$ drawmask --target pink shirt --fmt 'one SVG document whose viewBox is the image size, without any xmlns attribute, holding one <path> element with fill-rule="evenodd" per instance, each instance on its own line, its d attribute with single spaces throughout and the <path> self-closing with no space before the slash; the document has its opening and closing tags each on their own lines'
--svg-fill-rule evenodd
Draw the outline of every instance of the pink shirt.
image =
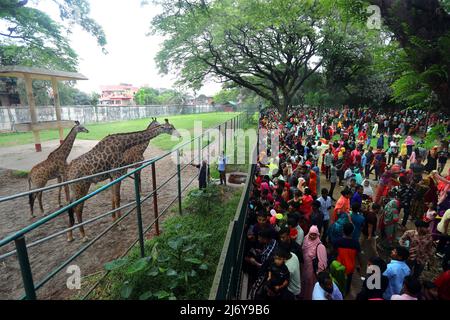
<svg viewBox="0 0 450 320">
<path fill-rule="evenodd" d="M 418 299 L 407 294 L 403 294 L 401 295 L 393 295 L 391 296 L 391 300 L 418 300 Z"/>
</svg>

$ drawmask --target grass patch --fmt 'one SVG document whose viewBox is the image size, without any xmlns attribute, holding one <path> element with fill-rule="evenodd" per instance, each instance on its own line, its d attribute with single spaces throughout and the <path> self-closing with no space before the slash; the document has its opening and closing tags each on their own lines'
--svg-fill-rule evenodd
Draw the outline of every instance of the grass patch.
<svg viewBox="0 0 450 320">
<path fill-rule="evenodd" d="M 80 133 L 78 136 L 79 139 L 92 140 L 101 140 L 109 134 L 131 132 L 145 129 L 151 120 L 147 118 L 133 120 L 104 123 L 98 123 L 86 124 L 86 128 L 91 132 L 87 133 Z M 209 113 L 169 116 L 164 116 L 156 118 L 161 124 L 166 117 L 178 129 L 185 129 L 193 132 L 194 126 L 194 121 L 202 121 L 202 127 L 207 128 L 214 127 L 239 114 L 230 112 L 217 112 L 213 113 Z M 4 133 L 0 134 L 0 147 L 28 144 L 34 143 L 33 133 L 29 132 L 22 133 Z M 171 136 L 164 134 L 152 140 L 152 145 L 165 150 L 171 150 L 179 141 L 171 141 Z M 40 132 L 41 141 L 58 140 L 59 136 L 58 130 L 46 130 Z M 69 133 L 70 129 L 64 129 L 65 136 Z"/>
<path fill-rule="evenodd" d="M 11 173 L 13 177 L 20 178 L 27 178 L 29 173 L 29 171 L 23 170 L 13 170 Z"/>
<path fill-rule="evenodd" d="M 195 189 L 185 198 L 184 205 L 187 213 L 190 207 L 192 212 L 167 218 L 162 225 L 163 231 L 161 235 L 145 242 L 145 258 L 140 258 L 138 246 L 134 248 L 126 258 L 115 260 L 106 264 L 105 268 L 111 272 L 90 296 L 89 299 L 139 299 L 143 300 L 192 299 L 207 299 L 215 273 L 228 227 L 235 214 L 243 189 L 223 188 L 212 185 L 210 191 L 217 195 L 215 203 L 220 203 L 220 207 L 211 203 L 210 209 L 200 213 L 193 210 L 192 202 L 202 202 Z"/>
</svg>

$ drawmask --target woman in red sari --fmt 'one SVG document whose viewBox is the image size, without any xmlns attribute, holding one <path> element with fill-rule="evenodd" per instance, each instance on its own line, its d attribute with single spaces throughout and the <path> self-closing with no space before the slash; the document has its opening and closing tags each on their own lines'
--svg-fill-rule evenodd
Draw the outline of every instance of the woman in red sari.
<svg viewBox="0 0 450 320">
<path fill-rule="evenodd" d="M 399 170 L 398 166 L 394 165 L 391 169 L 384 172 L 380 179 L 380 182 L 374 197 L 374 202 L 378 204 L 380 204 L 382 199 L 386 197 L 391 190 L 395 187 L 401 185 L 398 181 L 397 176 L 399 172 Z"/>
</svg>

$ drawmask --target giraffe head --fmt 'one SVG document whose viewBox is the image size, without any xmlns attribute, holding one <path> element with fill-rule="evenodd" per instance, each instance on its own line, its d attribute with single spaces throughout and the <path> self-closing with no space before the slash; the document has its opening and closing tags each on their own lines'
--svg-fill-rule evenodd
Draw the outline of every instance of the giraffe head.
<svg viewBox="0 0 450 320">
<path fill-rule="evenodd" d="M 158 122 L 156 117 L 152 117 L 152 120 L 148 126 L 147 129 L 151 129 L 160 125 Z"/>
<path fill-rule="evenodd" d="M 87 129 L 82 125 L 81 125 L 79 121 L 75 121 L 75 128 L 78 134 L 79 132 L 88 133 L 89 133 L 89 130 Z"/>
<path fill-rule="evenodd" d="M 180 133 L 179 133 L 173 125 L 174 124 L 170 124 L 168 119 L 165 119 L 165 122 L 163 126 L 163 132 L 174 136 L 179 138 L 180 137 L 181 137 Z"/>
</svg>

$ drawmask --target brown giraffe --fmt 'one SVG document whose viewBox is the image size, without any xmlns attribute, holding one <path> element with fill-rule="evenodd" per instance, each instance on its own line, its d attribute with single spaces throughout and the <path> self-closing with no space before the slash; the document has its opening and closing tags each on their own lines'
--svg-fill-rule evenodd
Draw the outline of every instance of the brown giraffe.
<svg viewBox="0 0 450 320">
<path fill-rule="evenodd" d="M 120 167 L 143 161 L 144 159 L 144 153 L 148 146 L 149 141 L 145 141 L 144 143 L 134 146 L 126 150 L 123 156 L 123 161 Z M 152 121 L 146 129 L 151 129 L 160 125 L 156 118 L 152 118 Z M 125 175 L 128 170 L 120 171 L 120 175 Z M 142 190 L 141 185 L 140 174 L 139 177 L 139 190 Z M 120 191 L 121 182 L 118 182 L 118 188 Z M 136 168 L 141 165 L 137 165 L 131 168 Z M 114 188 L 111 189 L 114 190 Z"/>
<path fill-rule="evenodd" d="M 56 178 L 59 184 L 63 181 L 67 167 L 67 159 L 72 149 L 76 137 L 79 132 L 89 133 L 89 131 L 77 121 L 75 121 L 75 125 L 62 143 L 57 149 L 50 153 L 47 159 L 34 166 L 29 173 L 28 178 L 29 190 L 39 188 L 44 188 L 48 181 Z M 29 200 L 31 215 L 31 217 L 34 217 L 34 203 L 37 196 L 41 213 L 44 214 L 44 211 L 42 201 L 42 192 L 37 192 L 29 195 Z M 59 187 L 58 194 L 58 203 L 61 207 L 61 191 L 62 187 Z M 66 201 L 69 201 L 68 189 L 69 188 L 65 187 Z"/>
<path fill-rule="evenodd" d="M 172 134 L 179 137 L 180 135 L 176 130 L 174 126 L 165 119 L 165 123 L 142 131 L 109 135 L 103 139 L 92 149 L 88 152 L 73 160 L 69 165 L 67 172 L 67 179 L 70 180 L 114 169 L 122 166 L 124 153 L 129 149 L 135 146 L 142 144 L 163 133 Z M 100 182 L 109 178 L 115 180 L 123 174 L 122 170 L 117 172 L 103 174 L 95 177 L 77 182 L 70 185 L 71 203 L 87 195 L 91 184 Z M 83 202 L 73 208 L 69 209 L 69 228 L 75 224 L 74 213 L 75 211 L 78 223 L 82 223 Z M 117 184 L 113 186 L 113 208 L 118 208 L 120 205 L 120 190 Z M 79 227 L 83 241 L 89 240 L 85 235 L 84 226 Z M 71 229 L 67 234 L 67 241 L 73 241 L 73 234 Z M 116 214 L 112 213 L 113 221 L 120 217 L 120 210 Z"/>
</svg>

